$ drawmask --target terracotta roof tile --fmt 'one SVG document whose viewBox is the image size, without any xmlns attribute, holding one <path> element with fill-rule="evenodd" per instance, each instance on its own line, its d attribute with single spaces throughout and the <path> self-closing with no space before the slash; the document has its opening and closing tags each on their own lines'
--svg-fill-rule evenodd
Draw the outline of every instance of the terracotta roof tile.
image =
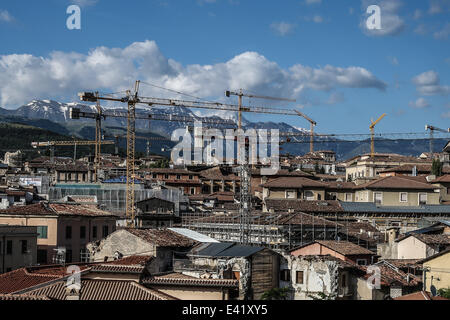
<svg viewBox="0 0 450 320">
<path fill-rule="evenodd" d="M 8 273 L 0 274 L 0 294 L 8 294 L 23 290 L 37 285 L 57 279 L 63 277 L 59 275 L 44 274 L 34 273 L 29 273 L 26 268 L 21 268 Z"/>
<path fill-rule="evenodd" d="M 325 188 L 327 184 L 320 182 L 303 177 L 281 177 L 260 185 L 266 188 L 309 188 L 307 187 L 316 188 Z"/>
<path fill-rule="evenodd" d="M 351 242 L 345 241 L 319 240 L 314 241 L 324 246 L 337 252 L 345 256 L 354 255 L 375 255 L 375 253 L 367 249 L 357 245 Z"/>
<path fill-rule="evenodd" d="M 0 301 L 26 301 L 45 300 L 50 300 L 49 298 L 45 296 L 27 295 L 9 295 L 0 294 Z"/>
<path fill-rule="evenodd" d="M 432 296 L 432 294 L 428 292 L 424 291 L 421 291 L 417 292 L 398 297 L 393 299 L 394 300 L 446 300 L 448 301 L 449 299 L 443 297 L 437 296 Z"/>
<path fill-rule="evenodd" d="M 231 279 L 201 279 L 178 273 L 172 273 L 166 275 L 149 277 L 143 280 L 143 284 L 156 285 L 172 285 L 187 286 L 226 287 L 238 288 L 238 281 Z"/>
<path fill-rule="evenodd" d="M 98 209 L 95 205 L 83 205 L 76 203 L 53 203 L 42 202 L 38 203 L 24 206 L 14 206 L 7 209 L 0 210 L 0 214 L 11 215 L 49 215 L 58 216 L 63 215 L 86 216 L 115 216 L 112 213 Z"/>
<path fill-rule="evenodd" d="M 167 229 L 137 229 L 127 228 L 126 230 L 132 234 L 150 243 L 156 244 L 157 246 L 168 247 L 189 247 L 195 244 L 195 241 L 192 240 L 179 234 Z"/>
<path fill-rule="evenodd" d="M 355 189 L 404 189 L 427 190 L 433 190 L 437 188 L 425 182 L 419 180 L 423 178 L 417 177 L 395 176 L 384 177 L 361 185 L 356 186 Z"/>
<path fill-rule="evenodd" d="M 86 279 L 81 282 L 80 300 L 161 300 L 174 300 L 176 299 L 157 290 L 147 288 L 133 281 L 109 280 L 96 280 Z M 27 292 L 27 294 L 40 296 L 44 295 L 56 300 L 66 300 L 66 284 L 63 280 L 59 282 L 37 289 Z"/>
<path fill-rule="evenodd" d="M 301 211 L 306 213 L 313 212 L 342 212 L 343 210 L 340 205 L 339 201 L 328 200 L 310 201 L 305 200 L 277 199 L 266 199 L 265 203 L 268 210 L 273 209 L 276 211 L 287 211 L 290 209 L 297 211 Z"/>
</svg>

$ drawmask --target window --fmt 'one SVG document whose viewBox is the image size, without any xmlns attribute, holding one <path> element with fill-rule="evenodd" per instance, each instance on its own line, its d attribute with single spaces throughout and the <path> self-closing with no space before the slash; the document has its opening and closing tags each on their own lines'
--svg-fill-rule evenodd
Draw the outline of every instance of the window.
<svg viewBox="0 0 450 320">
<path fill-rule="evenodd" d="M 12 255 L 13 249 L 13 241 L 11 240 L 7 240 L 6 246 L 7 244 L 6 253 L 8 255 Z"/>
<path fill-rule="evenodd" d="M 71 239 L 72 237 L 72 227 L 70 226 L 66 226 L 66 239 Z"/>
<path fill-rule="evenodd" d="M 347 278 L 345 272 L 343 275 L 342 273 L 341 280 L 341 287 L 347 287 Z"/>
<path fill-rule="evenodd" d="M 48 237 L 48 226 L 39 226 L 37 227 L 38 239 L 47 239 Z"/>
<path fill-rule="evenodd" d="M 450 188 L 447 188 L 447 194 L 450 195 Z"/>
<path fill-rule="evenodd" d="M 189 180 L 193 180 L 193 175 L 189 175 Z"/>
<path fill-rule="evenodd" d="M 80 239 L 85 239 L 86 237 L 86 227 L 84 226 L 80 226 Z"/>
<path fill-rule="evenodd" d="M 106 224 L 106 226 L 103 226 L 102 233 L 102 237 L 104 238 L 108 236 L 109 232 L 109 228 Z"/>
<path fill-rule="evenodd" d="M 284 269 L 286 270 L 281 270 L 280 273 L 280 279 L 281 281 L 285 281 L 289 282 L 290 280 L 290 270 L 288 269 Z"/>
<path fill-rule="evenodd" d="M 21 240 L 21 252 L 22 254 L 26 254 L 28 250 L 27 241 L 28 240 Z"/>
<path fill-rule="evenodd" d="M 71 249 L 67 249 L 66 252 L 65 262 L 67 263 L 71 263 L 72 261 L 72 251 Z"/>
<path fill-rule="evenodd" d="M 42 264 L 46 264 L 47 262 L 47 250 L 42 249 L 38 249 L 37 252 L 37 263 Z"/>
<path fill-rule="evenodd" d="M 407 202 L 408 200 L 408 193 L 405 192 L 401 192 L 400 195 L 400 202 Z"/>
<path fill-rule="evenodd" d="M 195 188 L 190 188 L 190 194 L 193 195 L 195 194 Z"/>
<path fill-rule="evenodd" d="M 296 271 L 296 283 L 299 284 L 303 284 L 304 272 L 302 271 Z"/>
<path fill-rule="evenodd" d="M 419 205 L 423 205 L 427 204 L 427 194 L 419 194 Z"/>
<path fill-rule="evenodd" d="M 345 201 L 347 202 L 351 202 L 352 200 L 352 193 L 346 193 L 345 196 Z"/>
<path fill-rule="evenodd" d="M 169 175 L 168 174 L 164 174 L 164 179 L 169 179 Z"/>
<path fill-rule="evenodd" d="M 374 200 L 375 204 L 382 204 L 382 193 L 380 192 L 375 192 L 374 195 Z"/>
<path fill-rule="evenodd" d="M 93 238 L 97 238 L 97 226 L 93 226 Z"/>
<path fill-rule="evenodd" d="M 157 179 L 157 174 L 153 173 L 152 176 L 153 179 Z"/>
<path fill-rule="evenodd" d="M 305 191 L 304 196 L 305 199 L 310 201 L 314 200 L 314 193 L 311 191 Z"/>
<path fill-rule="evenodd" d="M 365 259 L 357 259 L 356 261 L 357 265 L 359 265 L 363 266 L 367 265 L 367 260 Z"/>
<path fill-rule="evenodd" d="M 181 179 L 181 175 L 177 174 L 176 177 L 177 180 L 180 180 Z"/>
<path fill-rule="evenodd" d="M 294 199 L 296 198 L 296 194 L 295 190 L 286 190 L 286 199 Z"/>
</svg>

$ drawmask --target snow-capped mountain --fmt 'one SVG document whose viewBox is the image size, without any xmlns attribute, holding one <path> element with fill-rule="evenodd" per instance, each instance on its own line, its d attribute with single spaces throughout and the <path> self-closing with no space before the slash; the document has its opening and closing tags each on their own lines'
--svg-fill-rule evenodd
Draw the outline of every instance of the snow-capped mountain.
<svg viewBox="0 0 450 320">
<path fill-rule="evenodd" d="M 61 124 L 74 123 L 92 123 L 92 119 L 82 119 L 76 120 L 70 119 L 70 108 L 78 108 L 82 111 L 91 112 L 96 112 L 96 107 L 93 105 L 88 105 L 74 102 L 70 103 L 63 103 L 51 100 L 34 100 L 29 103 L 20 107 L 14 111 L 10 109 L 8 115 L 18 116 L 27 119 L 44 119 Z M 233 120 L 236 124 L 236 115 L 232 112 L 225 112 L 219 111 L 216 113 L 212 111 L 206 112 L 207 116 L 203 116 L 204 113 L 197 112 L 185 107 L 173 106 L 175 107 L 136 107 L 136 114 L 138 118 L 147 118 L 151 114 L 193 118 L 199 121 L 208 122 L 208 120 Z M 154 120 L 150 122 L 148 120 L 136 119 L 136 128 L 142 130 L 149 130 L 149 125 L 151 126 L 150 131 L 169 137 L 175 129 L 186 127 L 186 122 L 166 121 L 160 121 Z M 305 129 L 300 130 L 285 123 L 263 122 L 251 122 L 243 118 L 243 125 L 248 128 L 278 129 L 284 132 L 301 132 L 308 133 Z M 107 117 L 104 123 L 106 127 L 119 127 L 126 128 L 127 123 L 127 119 L 122 117 Z M 127 113 L 127 108 L 104 108 L 107 114 L 117 115 Z M 5 115 L 0 109 L 0 114 Z"/>
</svg>

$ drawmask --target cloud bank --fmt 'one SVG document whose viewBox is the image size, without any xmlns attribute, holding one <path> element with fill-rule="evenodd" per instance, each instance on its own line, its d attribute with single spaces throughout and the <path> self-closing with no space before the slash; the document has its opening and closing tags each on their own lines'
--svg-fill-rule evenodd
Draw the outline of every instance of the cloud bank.
<svg viewBox="0 0 450 320">
<path fill-rule="evenodd" d="M 315 68 L 298 64 L 285 69 L 256 52 L 245 52 L 227 61 L 211 65 L 194 64 L 185 66 L 163 55 L 155 41 L 136 42 L 124 48 L 97 47 L 86 54 L 56 51 L 44 57 L 27 54 L 0 55 L 0 105 L 4 107 L 16 107 L 33 99 L 74 99 L 77 92 L 85 90 L 97 90 L 105 92 L 115 92 L 131 89 L 136 79 L 197 96 L 215 98 L 223 97 L 226 89 L 235 90 L 241 88 L 269 95 L 300 98 L 309 91 L 331 92 L 339 88 L 374 88 L 380 90 L 386 90 L 386 84 L 366 69 L 358 66 L 340 67 L 329 65 Z M 162 96 L 161 90 L 142 86 L 142 94 Z"/>
</svg>

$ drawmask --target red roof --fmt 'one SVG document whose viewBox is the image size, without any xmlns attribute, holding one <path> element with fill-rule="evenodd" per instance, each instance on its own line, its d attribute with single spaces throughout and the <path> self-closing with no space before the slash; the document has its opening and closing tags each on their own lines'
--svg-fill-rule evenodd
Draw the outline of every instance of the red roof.
<svg viewBox="0 0 450 320">
<path fill-rule="evenodd" d="M 437 296 L 432 296 L 431 293 L 424 291 L 419 291 L 421 292 L 417 292 L 402 296 L 392 299 L 395 300 L 450 300 L 448 299 L 443 297 Z"/>
<path fill-rule="evenodd" d="M 260 186 L 267 188 L 305 188 L 309 187 L 316 188 L 325 188 L 326 184 L 321 182 L 315 181 L 307 178 L 301 177 L 282 177 L 278 178 L 263 184 Z"/>
<path fill-rule="evenodd" d="M 98 209 L 95 205 L 82 205 L 78 203 L 53 203 L 42 202 L 38 203 L 24 206 L 14 206 L 6 209 L 0 210 L 0 214 L 9 215 L 48 215 L 59 216 L 64 215 L 87 216 L 113 216 L 113 214 L 109 212 Z"/>
<path fill-rule="evenodd" d="M 186 275 L 179 273 L 171 273 L 166 275 L 158 276 L 154 276 L 143 280 L 143 284 L 156 285 L 167 285 L 190 286 L 196 286 L 219 287 L 238 287 L 238 280 L 230 279 L 205 279 L 197 278 Z"/>
<path fill-rule="evenodd" d="M 427 190 L 433 190 L 437 187 L 422 181 L 424 181 L 422 177 L 417 177 L 395 176 L 388 176 L 360 185 L 356 186 L 355 189 L 404 189 Z"/>
<path fill-rule="evenodd" d="M 34 286 L 54 280 L 62 277 L 63 276 L 48 274 L 30 273 L 24 268 L 19 269 L 11 272 L 5 273 L 0 275 L 0 294 L 8 294 L 23 290 Z"/>
</svg>

